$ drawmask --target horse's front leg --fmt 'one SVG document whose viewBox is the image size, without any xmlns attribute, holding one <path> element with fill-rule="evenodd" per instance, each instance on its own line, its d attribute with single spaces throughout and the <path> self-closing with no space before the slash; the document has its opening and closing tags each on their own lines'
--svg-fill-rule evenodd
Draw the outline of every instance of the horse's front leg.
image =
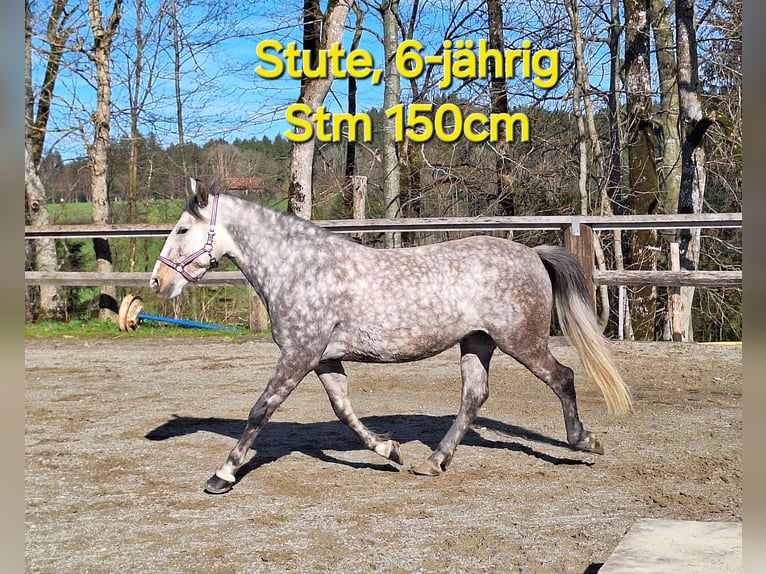
<svg viewBox="0 0 766 574">
<path fill-rule="evenodd" d="M 311 369 L 314 365 L 305 365 L 305 361 L 295 361 L 283 354 L 278 362 L 274 372 L 265 389 L 250 411 L 245 429 L 239 440 L 228 456 L 225 462 L 206 483 L 205 491 L 212 494 L 221 494 L 230 490 L 236 481 L 236 473 L 245 462 L 248 452 L 261 429 L 265 425 L 276 410 L 287 398 Z"/>
<path fill-rule="evenodd" d="M 388 459 L 399 464 L 403 464 L 399 442 L 381 437 L 371 432 L 359 419 L 354 412 L 348 394 L 348 386 L 347 377 L 340 361 L 331 360 L 321 362 L 315 370 L 326 392 L 337 417 L 351 429 L 355 432 L 362 442 L 367 448 Z"/>
<path fill-rule="evenodd" d="M 489 396 L 488 378 L 490 361 L 496 346 L 494 342 L 488 335 L 481 333 L 475 333 L 462 340 L 460 345 L 461 357 L 460 362 L 461 368 L 462 386 L 461 405 L 455 420 L 435 450 L 428 459 L 411 469 L 412 474 L 435 476 L 441 474 L 452 460 L 454 453 L 480 408 Z"/>
</svg>

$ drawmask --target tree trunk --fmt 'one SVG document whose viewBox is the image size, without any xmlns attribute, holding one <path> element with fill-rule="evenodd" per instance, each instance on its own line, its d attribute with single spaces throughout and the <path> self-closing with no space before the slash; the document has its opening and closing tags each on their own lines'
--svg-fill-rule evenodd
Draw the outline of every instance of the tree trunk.
<svg viewBox="0 0 766 574">
<path fill-rule="evenodd" d="M 508 167 L 509 144 L 506 140 L 505 124 L 501 122 L 496 145 L 494 195 L 498 215 L 505 216 L 511 216 L 516 215 L 516 210 L 513 184 Z M 508 110 L 507 83 L 502 70 L 495 70 L 495 60 L 490 58 L 490 102 L 492 114 L 507 114 Z M 487 0 L 489 48 L 504 53 L 505 47 L 503 24 L 503 12 L 501 0 Z"/>
<path fill-rule="evenodd" d="M 681 151 L 681 177 L 678 208 L 678 213 L 699 213 L 702 209 L 706 174 L 705 163 L 704 135 L 711 124 L 715 121 L 715 117 L 704 117 L 699 90 L 697 45 L 694 0 L 676 0 L 676 33 L 678 68 L 678 80 L 682 142 Z M 680 267 L 685 270 L 696 270 L 699 264 L 700 248 L 700 229 L 686 230 L 679 232 Z M 692 305 L 695 287 L 681 287 L 681 336 L 683 341 L 693 341 L 692 314 Z"/>
<path fill-rule="evenodd" d="M 181 50 L 179 30 L 180 26 L 177 16 L 177 7 L 176 0 L 171 0 L 170 4 L 171 12 L 171 24 L 173 32 L 174 74 L 174 92 L 176 108 L 176 118 L 178 141 L 180 155 L 184 195 L 188 198 L 190 194 L 189 181 L 190 176 L 186 160 L 185 137 L 183 114 L 183 101 L 181 87 Z"/>
<path fill-rule="evenodd" d="M 610 56 L 609 92 L 607 98 L 607 106 L 609 125 L 609 138 L 610 146 L 607 171 L 604 185 L 601 192 L 601 206 L 602 214 L 609 215 L 622 212 L 622 135 L 620 119 L 621 115 L 621 108 L 618 93 L 620 86 L 621 71 L 620 52 L 621 30 L 619 0 L 610 0 L 610 18 L 608 40 Z M 622 237 L 622 230 L 614 230 L 613 235 L 614 257 L 614 268 L 619 271 L 624 270 L 624 261 Z M 625 332 L 621 327 L 624 322 L 623 308 L 619 304 L 624 287 L 620 287 L 618 297 L 618 331 L 617 335 L 619 339 L 625 338 Z"/>
<path fill-rule="evenodd" d="M 135 5 L 136 10 L 135 39 L 135 54 L 133 76 L 133 89 L 130 95 L 130 142 L 128 176 L 128 223 L 136 223 L 137 215 L 138 160 L 138 147 L 140 136 L 138 125 L 139 118 L 141 111 L 141 100 L 140 96 L 143 67 L 143 57 L 144 39 L 142 31 L 143 0 L 136 0 Z M 129 271 L 135 271 L 136 253 L 136 238 L 131 236 L 129 248 Z"/>
<path fill-rule="evenodd" d="M 398 45 L 398 32 L 399 0 L 384 0 L 381 9 L 383 24 L 384 38 L 383 42 L 385 67 L 383 109 L 387 110 L 392 108 L 401 102 L 401 93 L 400 76 L 396 66 L 395 57 Z M 401 174 L 400 169 L 398 143 L 395 136 L 395 122 L 393 118 L 387 116 L 384 123 L 383 134 L 383 142 L 382 165 L 384 177 L 384 192 L 385 218 L 392 219 L 401 217 L 400 178 Z M 401 246 L 401 232 L 392 232 L 384 234 L 386 247 L 390 248 Z"/>
<path fill-rule="evenodd" d="M 344 174 L 346 183 L 344 189 L 342 200 L 342 217 L 347 218 L 353 217 L 354 209 L 356 166 L 356 142 L 349 138 L 346 142 L 346 153 Z M 364 12 L 360 9 L 358 5 L 354 4 L 353 9 L 355 16 L 355 29 L 349 53 L 358 48 L 362 38 Z M 349 74 L 347 80 L 348 89 L 347 100 L 347 112 L 352 115 L 356 115 L 357 105 L 357 80 L 353 75 Z"/>
<path fill-rule="evenodd" d="M 67 25 L 72 12 L 66 12 L 67 0 L 53 0 L 46 30 L 47 60 L 45 75 L 40 90 L 37 103 L 37 110 L 35 116 L 33 95 L 31 89 L 31 76 L 27 86 L 27 131 L 31 147 L 30 152 L 33 165 L 37 168 L 41 160 L 53 96 L 54 89 L 58 76 L 62 57 L 65 51 L 67 40 L 74 30 Z M 25 51 L 28 73 L 31 74 L 31 11 L 29 0 L 25 0 L 26 16 L 26 34 Z"/>
<path fill-rule="evenodd" d="M 290 212 L 306 219 L 310 219 L 312 211 L 312 188 L 313 160 L 316 140 L 312 138 L 306 142 L 293 142 L 292 147 L 290 166 L 290 179 L 288 193 L 288 208 Z M 331 0 L 328 4 L 323 20 L 320 49 L 329 49 L 332 44 L 337 43 L 342 44 L 345 21 L 355 0 Z M 326 78 L 305 79 L 298 102 L 308 105 L 313 114 L 322 104 L 335 78 L 329 73 Z M 308 121 L 315 127 L 315 122 L 309 118 L 301 118 Z"/>
<path fill-rule="evenodd" d="M 93 224 L 110 224 L 110 216 L 107 178 L 111 99 L 111 85 L 110 62 L 112 43 L 121 15 L 122 0 L 116 0 L 106 30 L 103 25 L 101 10 L 98 0 L 88 0 L 89 16 L 94 42 L 91 57 L 95 66 L 97 94 L 96 108 L 93 114 L 94 130 L 94 139 L 88 150 L 90 159 L 93 212 Z M 101 286 L 98 317 L 116 322 L 118 309 L 115 286 Z M 107 273 L 113 270 L 110 245 L 105 238 L 93 238 L 98 272 Z"/>
<path fill-rule="evenodd" d="M 54 90 L 67 40 L 73 30 L 66 25 L 71 14 L 66 12 L 67 0 L 53 0 L 46 30 L 47 61 L 44 79 L 36 103 L 32 87 L 32 13 L 29 0 L 25 0 L 25 186 L 26 204 L 25 217 L 27 225 L 44 226 L 49 224 L 46 190 L 37 172 L 42 156 Z M 61 320 L 66 318 L 66 306 L 62 290 L 58 286 L 42 285 L 39 289 L 32 287 L 27 289 L 27 318 L 31 320 L 40 319 Z M 54 271 L 58 269 L 55 240 L 38 240 L 28 245 L 25 267 L 42 271 Z M 38 111 L 35 116 L 35 103 Z"/>
<path fill-rule="evenodd" d="M 662 162 L 660 168 L 660 196 L 658 212 L 670 214 L 677 213 L 681 174 L 679 120 L 679 107 L 676 58 L 675 53 L 674 36 L 671 26 L 671 8 L 665 5 L 665 0 L 651 0 L 651 18 L 656 54 L 660 92 L 660 108 L 654 119 L 661 132 L 661 152 Z M 675 237 L 669 237 L 668 241 L 673 241 Z"/>
<path fill-rule="evenodd" d="M 671 25 L 671 7 L 665 5 L 665 0 L 651 0 L 651 23 L 654 39 L 660 91 L 660 107 L 654 118 L 655 125 L 660 135 L 658 155 L 661 159 L 659 170 L 659 199 L 658 212 L 666 214 L 677 213 L 681 174 L 681 146 L 679 128 L 679 111 L 677 75 L 674 34 Z M 668 302 L 664 318 L 663 335 L 664 340 L 672 340 L 672 314 L 670 293 L 668 290 Z M 676 232 L 672 230 L 662 230 L 658 233 L 662 239 L 663 254 L 668 254 L 670 245 L 676 241 Z M 668 263 L 666 255 L 664 258 L 666 267 Z"/>
<path fill-rule="evenodd" d="M 651 118 L 652 108 L 648 7 L 650 0 L 624 0 L 626 23 L 626 38 L 624 72 L 627 94 L 628 144 L 628 162 L 630 193 L 625 202 L 633 214 L 651 214 L 656 212 L 658 203 L 658 181 L 655 158 L 655 140 Z M 634 338 L 641 340 L 652 340 L 654 336 L 656 301 L 656 289 L 650 285 L 634 289 L 630 302 L 631 324 Z M 652 230 L 640 230 L 631 234 L 629 248 L 630 263 L 628 268 L 632 270 L 652 270 L 656 268 L 654 252 L 645 248 L 656 245 L 656 232 Z"/>
<path fill-rule="evenodd" d="M 588 186 L 589 177 L 588 142 L 590 142 L 591 153 L 593 158 L 592 165 L 595 172 L 592 176 L 601 190 L 606 190 L 608 182 L 604 177 L 604 160 L 603 151 L 596 127 L 590 92 L 589 74 L 586 61 L 579 15 L 579 6 L 577 0 L 565 0 L 565 6 L 570 20 L 572 40 L 574 50 L 575 70 L 573 94 L 573 109 L 578 131 L 578 143 L 580 155 L 579 170 L 580 211 L 581 215 L 587 215 L 590 210 L 590 194 Z M 607 285 L 599 285 L 598 290 L 601 307 L 599 315 L 599 323 L 602 329 L 607 326 L 610 308 Z M 599 236 L 592 242 L 596 262 L 601 270 L 607 270 Z"/>
<path fill-rule="evenodd" d="M 26 204 L 27 222 L 30 226 L 43 227 L 49 225 L 49 216 L 47 206 L 46 192 L 33 163 L 30 143 L 26 141 L 24 151 Z M 35 313 L 31 308 L 27 309 L 28 319 L 39 320 L 62 320 L 66 318 L 66 307 L 64 299 L 58 287 L 51 285 L 41 284 L 39 288 L 39 312 Z M 58 267 L 55 239 L 39 239 L 34 242 L 33 257 L 35 270 L 42 271 L 56 271 Z"/>
</svg>

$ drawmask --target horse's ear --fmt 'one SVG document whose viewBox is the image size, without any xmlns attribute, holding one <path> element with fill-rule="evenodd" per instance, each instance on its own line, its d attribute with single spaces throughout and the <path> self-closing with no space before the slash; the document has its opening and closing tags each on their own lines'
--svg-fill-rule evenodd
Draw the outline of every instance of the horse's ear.
<svg viewBox="0 0 766 574">
<path fill-rule="evenodd" d="M 190 178 L 190 185 L 192 193 L 195 195 L 197 204 L 202 208 L 206 206 L 208 202 L 208 192 L 206 187 L 203 182 L 199 180 L 194 178 Z"/>
</svg>

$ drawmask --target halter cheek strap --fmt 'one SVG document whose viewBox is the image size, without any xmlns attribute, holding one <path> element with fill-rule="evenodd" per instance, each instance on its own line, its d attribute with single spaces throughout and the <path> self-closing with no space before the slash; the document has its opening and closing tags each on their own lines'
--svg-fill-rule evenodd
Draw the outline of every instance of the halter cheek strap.
<svg viewBox="0 0 766 574">
<path fill-rule="evenodd" d="M 206 271 L 205 269 L 197 278 L 193 276 L 184 268 L 203 254 L 208 254 L 210 258 L 209 268 L 214 268 L 218 267 L 218 260 L 212 256 L 213 243 L 215 235 L 215 227 L 219 194 L 214 194 L 213 200 L 207 240 L 203 247 L 180 262 L 175 262 L 158 254 L 157 260 L 170 267 L 182 275 L 188 282 L 197 284 Z"/>
</svg>

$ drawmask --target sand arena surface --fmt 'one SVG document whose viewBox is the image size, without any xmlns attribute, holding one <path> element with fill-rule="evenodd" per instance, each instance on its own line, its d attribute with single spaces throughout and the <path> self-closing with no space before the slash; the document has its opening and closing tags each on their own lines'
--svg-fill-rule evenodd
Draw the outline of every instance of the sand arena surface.
<svg viewBox="0 0 766 574">
<path fill-rule="evenodd" d="M 363 448 L 354 434 L 337 420 L 315 375 L 310 375 L 278 411 L 255 442 L 253 456 L 233 491 L 218 497 L 203 493 L 204 483 L 225 458 L 243 428 L 248 411 L 262 389 L 279 352 L 272 342 L 250 337 L 230 339 L 138 340 L 127 335 L 110 339 L 26 340 L 26 572 L 160 572 L 164 573 L 301 572 L 466 572 L 595 573 L 637 517 L 711 521 L 742 521 L 742 347 L 663 343 L 614 343 L 615 361 L 635 396 L 636 412 L 624 417 L 609 416 L 597 388 L 584 378 L 574 350 L 558 338 L 551 341 L 555 356 L 574 369 L 581 417 L 587 428 L 600 433 L 607 451 L 603 457 L 567 448 L 560 404 L 551 391 L 511 358 L 496 352 L 490 372 L 490 396 L 445 474 L 437 478 L 417 477 L 405 470 L 426 457 L 450 425 L 461 397 L 457 349 L 425 361 L 400 365 L 346 364 L 355 411 L 370 428 L 400 441 L 406 465 L 401 469 Z"/>
</svg>

